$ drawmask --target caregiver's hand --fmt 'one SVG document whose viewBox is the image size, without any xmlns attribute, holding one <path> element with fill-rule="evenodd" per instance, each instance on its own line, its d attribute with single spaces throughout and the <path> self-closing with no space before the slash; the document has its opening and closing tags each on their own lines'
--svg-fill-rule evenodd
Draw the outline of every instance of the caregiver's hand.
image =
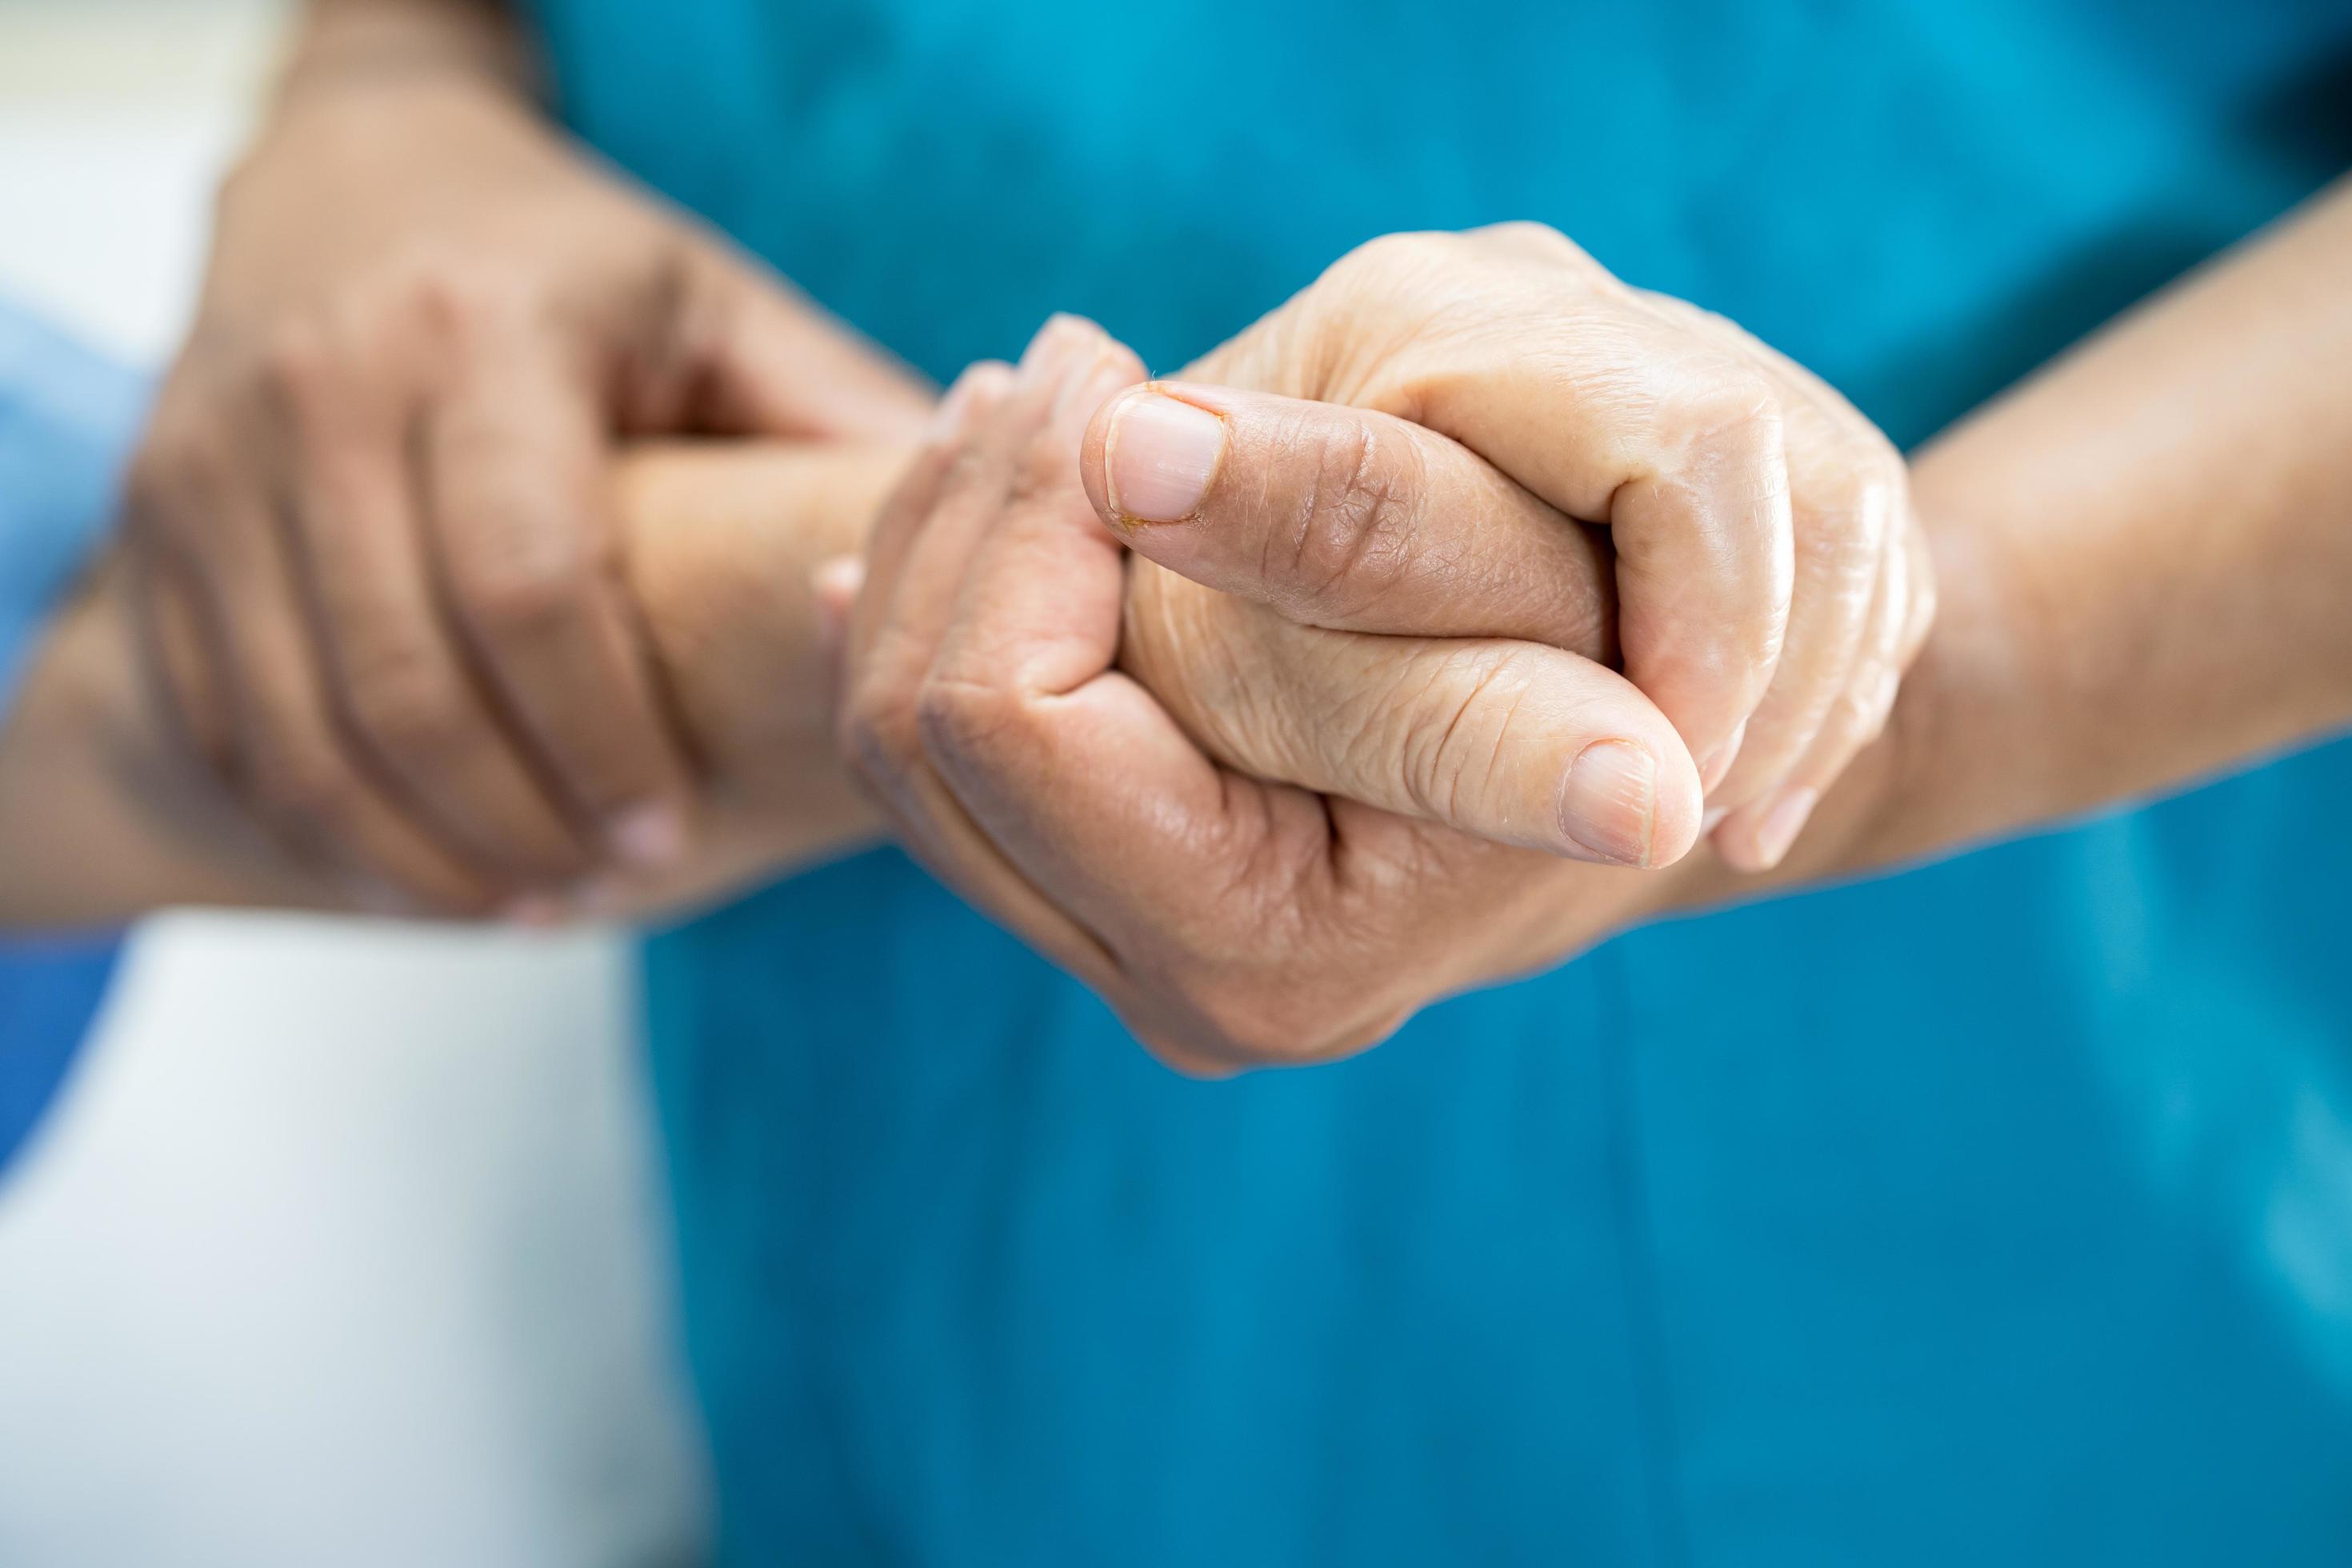
<svg viewBox="0 0 2352 1568">
<path fill-rule="evenodd" d="M 1759 872 L 1780 862 L 1822 795 L 1884 724 L 1933 615 L 1932 571 L 1899 453 L 1834 390 L 1732 324 L 1678 300 L 1627 287 L 1553 229 L 1520 223 L 1465 233 L 1393 235 L 1359 247 L 1292 300 L 1186 374 L 1196 380 L 1379 410 L 1456 439 L 1564 514 L 1608 528 L 1616 551 L 1623 669 L 1674 721 L 1703 767 L 1717 850 L 1736 868 Z M 1108 411 L 1091 440 L 1115 454 L 1097 499 L 1132 523 L 1181 523 L 1133 531 L 1136 550 L 1220 587 L 1247 588 L 1259 560 L 1311 553 L 1328 572 L 1346 563 L 1349 593 L 1377 595 L 1391 566 L 1408 561 L 1410 447 L 1364 447 L 1340 425 L 1318 437 L 1325 505 L 1265 521 L 1265 554 L 1234 554 L 1240 577 L 1205 569 L 1203 525 L 1192 518 L 1226 437 L 1251 416 L 1196 387 L 1177 386 L 1172 396 L 1137 393 Z M 1310 617 L 1345 625 L 1348 603 L 1292 603 Z M 1217 409 L 1223 421 L 1185 415 L 1186 403 Z"/>
<path fill-rule="evenodd" d="M 685 852 L 692 796 L 686 758 L 663 717 L 633 609 L 614 570 L 608 450 L 617 435 L 687 431 L 883 437 L 917 429 L 929 405 L 908 377 L 708 232 L 588 161 L 540 121 L 500 54 L 512 47 L 488 8 L 339 5 L 320 5 L 277 115 L 221 195 L 215 244 L 193 335 L 165 384 L 130 489 L 142 601 L 155 631 L 193 628 L 202 658 L 174 664 L 167 684 L 198 740 L 261 818 L 313 856 L 440 912 L 540 907 L 601 868 L 670 863 Z"/>
<path fill-rule="evenodd" d="M 877 523 L 846 640 L 843 745 L 912 848 L 961 890 L 1103 992 L 1148 1046 L 1193 1069 L 1323 1057 L 1370 1044 L 1430 997 L 1564 950 L 1624 915 L 1650 879 L 1621 868 L 1675 860 L 1698 835 L 1698 772 L 1671 723 L 1626 678 L 1580 655 L 1606 646 L 1611 611 L 1603 557 L 1588 534 L 1453 442 L 1379 413 L 1236 397 L 1255 417 L 1236 422 L 1200 519 L 1192 568 L 1235 584 L 1229 595 L 1128 556 L 1097 518 L 1071 458 L 1090 414 L 1141 366 L 1092 327 L 1065 320 L 1042 331 L 1017 374 L 979 366 L 949 395 L 941 438 L 919 458 Z M 1357 449 L 1391 510 L 1378 560 L 1275 540 L 1270 529 L 1349 502 L 1315 453 Z M 1089 460 L 1101 488 L 1100 431 Z"/>
</svg>

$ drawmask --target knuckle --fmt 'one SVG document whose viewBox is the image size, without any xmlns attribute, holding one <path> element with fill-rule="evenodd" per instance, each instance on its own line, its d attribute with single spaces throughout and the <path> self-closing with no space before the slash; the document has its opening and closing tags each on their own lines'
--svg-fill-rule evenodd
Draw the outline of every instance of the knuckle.
<svg viewBox="0 0 2352 1568">
<path fill-rule="evenodd" d="M 420 649 L 404 647 L 377 652 L 352 677 L 350 699 L 354 723 L 376 744 L 393 756 L 435 755 L 448 752 L 464 732 L 467 714 L 460 689 L 436 660 Z"/>
<path fill-rule="evenodd" d="M 309 318 L 296 316 L 277 323 L 265 333 L 257 353 L 254 371 L 256 388 L 264 405 L 293 421 L 299 427 L 310 426 L 322 409 L 332 405 L 339 389 L 335 361 L 328 333 Z"/>
<path fill-rule="evenodd" d="M 478 531 L 455 555 L 453 568 L 458 598 L 480 632 L 496 638 L 520 639 L 548 631 L 577 610 L 593 592 L 595 574 L 582 541 L 573 531 L 561 527 L 509 528 Z"/>
<path fill-rule="evenodd" d="M 887 757 L 881 742 L 879 730 L 867 713 L 845 709 L 835 724 L 836 745 L 844 763 L 853 776 L 870 785 L 877 785 L 885 773 Z"/>
<path fill-rule="evenodd" d="M 1467 237 L 1523 255 L 1540 256 L 1581 268 L 1596 266 L 1588 253 L 1555 226 L 1538 221 L 1522 219 L 1486 225 L 1468 232 Z"/>
<path fill-rule="evenodd" d="M 1363 1050 L 1392 1032 L 1402 1016 L 1379 1010 L 1370 1022 L 1361 1015 L 1362 998 L 1345 994 L 1338 980 L 1301 984 L 1296 974 L 1257 964 L 1224 968 L 1187 986 L 1182 1004 L 1198 1022 L 1213 1054 L 1222 1061 L 1246 1067 L 1293 1067 L 1328 1062 Z M 1344 991 L 1361 991 L 1350 984 Z"/>
<path fill-rule="evenodd" d="M 1917 655 L 1934 625 L 1938 606 L 1938 590 L 1932 563 L 1923 551 L 1914 556 L 1909 579 L 1910 595 L 1899 644 L 1899 658 L 1906 665 Z"/>
<path fill-rule="evenodd" d="M 285 824 L 331 826 L 345 819 L 354 802 L 359 786 L 356 778 L 340 757 L 324 744 L 281 744 L 258 752 L 247 770 L 247 788 L 258 808 L 269 817 Z"/>
<path fill-rule="evenodd" d="M 1287 520 L 1286 551 L 1272 558 L 1286 567 L 1285 580 L 1273 585 L 1285 608 L 1306 615 L 1339 617 L 1359 612 L 1394 588 L 1410 568 L 1422 486 L 1423 459 L 1408 440 L 1382 437 L 1367 425 L 1355 424 L 1308 447 L 1303 497 Z"/>
<path fill-rule="evenodd" d="M 1016 692 L 1000 686 L 935 671 L 921 683 L 915 699 L 915 726 L 924 752 L 942 770 L 965 771 L 983 766 L 1003 754 L 1008 741 L 1023 728 L 1029 713 L 1028 706 Z"/>
<path fill-rule="evenodd" d="M 1889 500 L 1897 513 L 1907 509 L 1910 490 L 1910 469 L 1903 455 L 1885 436 L 1873 428 L 1870 434 L 1869 455 L 1864 466 L 1874 485 Z"/>
<path fill-rule="evenodd" d="M 209 521 L 226 504 L 236 484 L 235 451 L 226 431 L 215 418 L 168 412 L 152 428 L 125 476 L 124 515 L 134 534 L 201 561 Z"/>
<path fill-rule="evenodd" d="M 891 700 L 879 681 L 870 679 L 858 681 L 843 705 L 836 727 L 837 742 L 845 764 L 870 786 L 879 789 L 903 771 L 905 759 L 912 753 L 908 740 L 910 727 L 900 718 L 901 706 Z"/>
<path fill-rule="evenodd" d="M 400 265 L 398 294 L 411 317 L 434 336 L 466 342 L 485 339 L 530 318 L 537 294 L 529 276 L 513 267 L 432 247 L 411 253 Z"/>
<path fill-rule="evenodd" d="M 1401 264 L 1412 265 L 1428 260 L 1433 253 L 1442 248 L 1447 237 L 1434 231 L 1394 231 L 1372 237 L 1353 247 L 1333 264 L 1332 271 L 1380 273 Z"/>
<path fill-rule="evenodd" d="M 1761 373 L 1734 359 L 1708 356 L 1688 369 L 1664 405 L 1672 442 L 1685 453 L 1694 449 L 1778 451 L 1783 421 L 1777 390 Z"/>
<path fill-rule="evenodd" d="M 1805 554 L 1811 559 L 1807 574 L 1830 592 L 1867 596 L 1881 576 L 1894 509 L 1883 475 L 1873 468 L 1848 464 L 1841 466 L 1801 500 L 1800 509 Z"/>
<path fill-rule="evenodd" d="M 1857 542 L 1875 551 L 1897 537 L 1892 531 L 1908 506 L 1908 469 L 1899 454 L 1874 431 L 1867 437 L 1853 440 L 1836 460 L 1828 500 L 1832 507 L 1869 527 L 1856 529 Z"/>
<path fill-rule="evenodd" d="M 1348 300 L 1359 309 L 1407 306 L 1425 290 L 1430 282 L 1457 269 L 1464 260 L 1465 237 L 1439 231 L 1402 231 L 1381 235 L 1360 244 L 1329 266 L 1318 279 L 1315 293 Z"/>
<path fill-rule="evenodd" d="M 1188 987 L 1185 1004 L 1214 1045 L 1215 1054 L 1223 1059 L 1248 1065 L 1270 1066 L 1311 1059 L 1317 1042 L 1309 1022 L 1296 1016 L 1297 1007 L 1253 976 L 1226 972 L 1202 978 Z"/>
</svg>

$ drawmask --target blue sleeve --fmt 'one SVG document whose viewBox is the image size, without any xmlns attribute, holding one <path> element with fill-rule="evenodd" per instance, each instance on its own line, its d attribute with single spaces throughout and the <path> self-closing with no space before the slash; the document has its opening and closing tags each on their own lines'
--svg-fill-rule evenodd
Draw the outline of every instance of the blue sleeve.
<svg viewBox="0 0 2352 1568">
<path fill-rule="evenodd" d="M 148 392 L 146 378 L 80 346 L 0 299 L 0 719 L 12 704 L 26 658 L 57 599 L 68 587 L 111 523 L 121 469 L 144 418 Z"/>
<path fill-rule="evenodd" d="M 74 343 L 0 300 L 0 722 L 4 722 L 31 651 L 52 608 L 105 536 L 112 519 L 121 469 L 143 419 L 149 392 L 145 378 Z M 116 945 L 110 939 L 62 941 L 0 940 L 0 1173 L 31 1130 L 63 1079 L 112 973 Z"/>
</svg>

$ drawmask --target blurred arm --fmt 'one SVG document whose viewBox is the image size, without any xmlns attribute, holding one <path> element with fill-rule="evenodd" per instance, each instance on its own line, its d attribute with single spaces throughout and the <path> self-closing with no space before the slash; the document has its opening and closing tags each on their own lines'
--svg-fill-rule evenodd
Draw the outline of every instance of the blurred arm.
<svg viewBox="0 0 2352 1568">
<path fill-rule="evenodd" d="M 703 768 L 709 828 L 690 862 L 657 880 L 613 888 L 608 913 L 647 913 L 709 897 L 779 868 L 858 843 L 871 829 L 837 763 L 808 577 L 817 562 L 858 549 L 866 524 L 904 459 L 896 448 L 731 442 L 641 447 L 617 468 L 625 574 L 687 743 Z M 354 908 L 352 890 L 281 850 L 210 774 L 152 703 L 127 606 L 127 566 L 112 560 L 51 626 L 0 737 L 0 929 L 112 925 L 164 904 L 200 903 L 339 910 Z"/>
</svg>

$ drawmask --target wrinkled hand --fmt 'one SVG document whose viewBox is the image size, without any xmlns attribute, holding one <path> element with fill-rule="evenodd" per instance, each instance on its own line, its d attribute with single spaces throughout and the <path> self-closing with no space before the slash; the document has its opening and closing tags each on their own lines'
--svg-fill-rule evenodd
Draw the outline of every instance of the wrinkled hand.
<svg viewBox="0 0 2352 1568">
<path fill-rule="evenodd" d="M 1370 1045 L 1432 996 L 1509 971 L 1591 934 L 1643 893 L 1643 877 L 1559 858 L 1645 865 L 1678 857 L 1697 837 L 1698 773 L 1670 722 L 1623 676 L 1581 655 L 1608 646 L 1611 610 L 1603 554 L 1591 538 L 1454 443 L 1382 415 L 1288 404 L 1288 426 L 1239 419 L 1202 518 L 1214 542 L 1195 563 L 1207 574 L 1249 573 L 1257 591 L 1217 593 L 1126 553 L 1090 505 L 1070 455 L 1104 397 L 1140 376 L 1140 365 L 1090 326 L 1063 320 L 1043 331 L 1018 372 L 975 366 L 949 395 L 940 439 L 918 458 L 877 523 L 846 638 L 842 744 L 910 847 L 964 893 L 1101 991 L 1163 1058 L 1195 1071 L 1326 1056 Z M 1346 562 L 1263 545 L 1269 530 L 1335 502 L 1318 464 L 1293 459 L 1345 424 L 1369 451 L 1409 450 L 1426 483 L 1410 562 L 1359 595 Z M 1091 482 L 1102 484 L 1099 435 L 1089 446 Z"/>
<path fill-rule="evenodd" d="M 360 86 L 294 99 L 227 186 L 198 321 L 162 395 L 130 488 L 142 602 L 171 707 L 264 822 L 364 889 L 441 912 L 541 909 L 614 866 L 659 867 L 685 852 L 693 780 L 663 714 L 633 609 L 614 573 L 607 447 L 622 433 L 755 431 L 822 437 L 911 433 L 929 405 L 907 376 L 710 235 L 584 163 L 514 102 L 484 87 L 439 82 Z"/>
<path fill-rule="evenodd" d="M 1423 255 L 1420 240 L 1372 247 L 1202 367 L 1275 392 L 1194 384 L 1129 389 L 1091 411 L 1076 476 L 1066 466 L 1072 430 L 1104 392 L 1140 374 L 1131 357 L 1066 323 L 1041 336 L 1018 375 L 982 366 L 950 395 L 948 437 L 919 461 L 878 526 L 849 637 L 844 745 L 911 846 L 954 884 L 1100 990 L 1160 1055 L 1193 1070 L 1319 1058 L 1370 1045 L 1433 997 L 1555 961 L 1678 895 L 1676 879 L 1571 862 L 1669 865 L 1701 830 L 1700 776 L 1681 735 L 1717 731 L 1718 804 L 1748 717 L 1721 697 L 1723 681 L 1759 704 L 1747 758 L 1794 757 L 1790 784 L 1768 776 L 1725 833 L 1757 865 L 1779 859 L 1792 792 L 1823 786 L 1884 721 L 1891 677 L 1916 651 L 1931 604 L 1915 532 L 1884 442 L 1831 394 L 1811 392 L 1790 442 L 1760 372 L 1717 347 L 1726 328 L 1646 305 L 1612 337 L 1539 289 L 1477 289 L 1495 313 L 1482 331 L 1426 309 L 1408 328 L 1380 313 L 1378 282 Z M 1513 230 L 1462 241 L 1549 276 L 1565 242 Z M 1669 422 L 1670 395 L 1704 373 L 1745 416 Z M 1785 562 L 1843 549 L 1867 563 L 1790 582 Z M 1375 413 L 1292 401 L 1294 388 L 1393 405 Z M 1575 368 L 1570 341 L 1617 346 L 1621 361 Z M 1694 616 L 1668 592 L 1674 570 L 1717 611 Z M 1594 661 L 1621 646 L 1642 690 Z M 1452 360 L 1414 357 L 1412 332 L 1451 346 Z M 1622 337 L 1639 328 L 1664 363 L 1643 362 Z M 1608 521 L 1618 562 L 1576 522 Z M 1793 507 L 1779 475 L 1809 476 Z M 1454 240 L 1428 238 L 1463 269 Z"/>
<path fill-rule="evenodd" d="M 1453 437 L 1566 515 L 1606 528 L 1615 553 L 1623 669 L 1673 720 L 1702 764 L 1716 847 L 1736 869 L 1767 870 L 1783 859 L 1822 794 L 1882 728 L 1933 616 L 1932 569 L 1899 453 L 1832 388 L 1730 323 L 1680 300 L 1627 287 L 1555 230 L 1520 223 L 1460 234 L 1399 234 L 1361 246 L 1298 296 L 1188 373 L 1198 380 L 1382 411 Z M 1412 559 L 1392 495 L 1412 474 L 1358 461 L 1343 441 L 1320 458 L 1338 495 L 1320 510 L 1340 535 L 1314 547 L 1370 567 Z M 1236 585 L 1194 562 L 1198 525 L 1139 530 L 1135 548 L 1217 586 Z M 1145 494 L 1108 497 L 1113 509 L 1139 521 L 1182 520 L 1187 497 L 1172 481 Z"/>
</svg>

